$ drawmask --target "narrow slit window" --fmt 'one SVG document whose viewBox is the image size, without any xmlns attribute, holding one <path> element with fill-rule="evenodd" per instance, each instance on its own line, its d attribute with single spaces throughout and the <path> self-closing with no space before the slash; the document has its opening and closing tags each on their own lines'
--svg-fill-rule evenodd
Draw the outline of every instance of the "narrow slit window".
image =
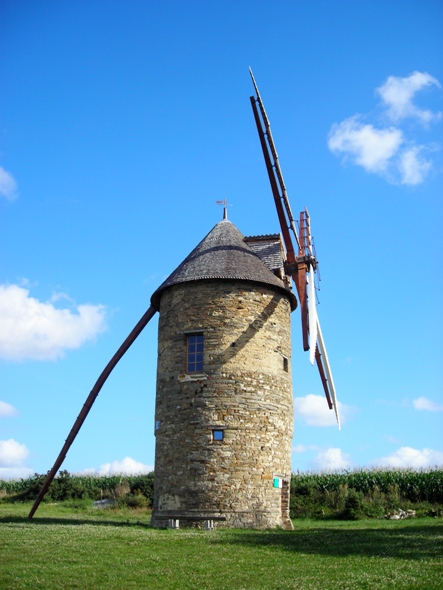
<svg viewBox="0 0 443 590">
<path fill-rule="evenodd" d="M 204 342 L 204 338 L 203 334 L 195 334 L 187 336 L 187 373 L 194 373 L 203 372 L 203 360 Z"/>
</svg>

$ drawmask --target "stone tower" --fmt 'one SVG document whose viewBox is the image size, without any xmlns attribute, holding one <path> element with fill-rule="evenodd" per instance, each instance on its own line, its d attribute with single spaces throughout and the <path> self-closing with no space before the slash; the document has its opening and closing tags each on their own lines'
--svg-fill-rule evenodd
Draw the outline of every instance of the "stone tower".
<svg viewBox="0 0 443 590">
<path fill-rule="evenodd" d="M 279 235 L 245 238 L 231 222 L 225 219 L 216 225 L 152 296 L 152 305 L 160 311 L 155 424 L 156 443 L 153 524 L 162 526 L 171 518 L 200 522 L 202 518 L 222 518 L 225 526 L 250 528 L 293 527 L 289 518 L 289 494 L 291 447 L 293 424 L 291 369 L 290 314 L 297 304 L 283 270 L 283 251 Z"/>
</svg>

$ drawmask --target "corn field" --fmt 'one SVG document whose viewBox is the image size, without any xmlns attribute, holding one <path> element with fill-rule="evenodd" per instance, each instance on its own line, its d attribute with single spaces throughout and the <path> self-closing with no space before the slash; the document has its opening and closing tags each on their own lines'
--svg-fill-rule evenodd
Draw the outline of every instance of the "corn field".
<svg viewBox="0 0 443 590">
<path fill-rule="evenodd" d="M 292 490 L 297 494 L 297 489 L 305 487 L 314 488 L 321 492 L 337 492 L 342 485 L 367 495 L 377 489 L 384 494 L 391 492 L 393 488 L 397 489 L 403 499 L 413 502 L 420 502 L 443 503 L 443 470 L 425 470 L 421 471 L 407 470 L 362 470 L 350 472 L 322 474 L 306 473 L 292 474 Z"/>
</svg>

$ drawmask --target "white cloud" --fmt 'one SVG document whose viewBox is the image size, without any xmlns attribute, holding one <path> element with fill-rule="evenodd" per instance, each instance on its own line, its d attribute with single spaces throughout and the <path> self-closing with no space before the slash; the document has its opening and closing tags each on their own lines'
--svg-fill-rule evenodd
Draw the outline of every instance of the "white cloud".
<svg viewBox="0 0 443 590">
<path fill-rule="evenodd" d="M 387 456 L 372 461 L 371 464 L 375 466 L 395 468 L 411 468 L 416 469 L 440 466 L 443 466 L 443 452 L 425 448 L 426 449 L 420 450 L 409 447 L 402 447 L 393 453 Z"/>
<path fill-rule="evenodd" d="M 29 455 L 29 451 L 25 444 L 19 443 L 13 439 L 9 439 L 7 440 L 0 440 L 0 479 L 6 480 L 11 479 L 27 478 L 34 473 L 33 470 L 22 464 Z"/>
<path fill-rule="evenodd" d="M 385 171 L 391 158 L 397 153 L 403 141 L 403 133 L 398 129 L 392 127 L 385 129 L 377 129 L 372 125 L 363 123 L 358 114 L 343 121 L 339 124 L 334 124 L 329 134 L 328 145 L 329 149 L 334 153 L 341 153 L 350 158 L 357 164 L 361 166 L 367 171 L 379 173 Z"/>
<path fill-rule="evenodd" d="M 292 452 L 297 453 L 301 453 L 306 452 L 307 448 L 305 445 L 304 445 L 299 444 L 292 447 Z"/>
<path fill-rule="evenodd" d="M 28 456 L 29 452 L 26 445 L 18 443 L 13 438 L 8 440 L 0 440 L 0 467 L 15 467 L 20 466 L 26 458 Z"/>
<path fill-rule="evenodd" d="M 0 417 L 7 417 L 16 416 L 18 413 L 16 409 L 10 404 L 6 402 L 0 401 Z"/>
<path fill-rule="evenodd" d="M 309 451 L 318 451 L 319 447 L 316 445 L 305 445 L 299 444 L 292 447 L 292 452 L 298 454 L 303 453 Z"/>
<path fill-rule="evenodd" d="M 383 435 L 383 438 L 389 442 L 393 444 L 399 444 L 400 442 L 400 440 L 395 437 L 391 435 Z"/>
<path fill-rule="evenodd" d="M 34 474 L 33 470 L 24 466 L 19 467 L 0 467 L 0 480 L 9 480 L 26 479 Z"/>
<path fill-rule="evenodd" d="M 17 197 L 17 186 L 15 181 L 11 174 L 2 167 L 0 167 L 0 195 L 11 201 Z"/>
<path fill-rule="evenodd" d="M 304 397 L 298 397 L 294 398 L 294 408 L 295 418 L 301 418 L 310 426 L 336 426 L 336 419 L 334 411 L 329 410 L 325 397 L 320 395 L 309 394 Z M 342 425 L 346 421 L 347 417 L 353 409 L 349 406 L 338 402 L 338 407 Z"/>
<path fill-rule="evenodd" d="M 401 184 L 410 185 L 417 185 L 422 183 L 429 172 L 432 166 L 431 162 L 426 160 L 421 154 L 423 150 L 423 146 L 413 146 L 400 152 L 397 165 Z"/>
<path fill-rule="evenodd" d="M 134 475 L 150 473 L 154 470 L 154 466 L 144 464 L 135 460 L 130 457 L 125 457 L 122 461 L 117 460 L 110 463 L 106 463 L 102 465 L 97 469 L 93 468 L 85 469 L 82 473 L 86 474 L 103 476 L 112 475 L 118 475 L 122 474 L 127 475 Z"/>
<path fill-rule="evenodd" d="M 25 444 L 19 443 L 12 438 L 7 440 L 0 440 L 0 479 L 4 480 L 26 478 L 34 474 L 33 470 L 22 464 L 29 455 L 29 451 Z M 15 408 L 5 402 L 0 402 L 0 416 L 11 416 L 16 414 Z"/>
<path fill-rule="evenodd" d="M 398 407 L 405 408 L 409 406 L 409 403 L 406 397 L 400 401 L 385 400 L 381 399 L 376 399 L 375 402 L 376 404 L 385 406 L 390 407 Z"/>
<path fill-rule="evenodd" d="M 352 116 L 339 123 L 333 123 L 328 136 L 328 146 L 331 152 L 347 161 L 364 168 L 367 172 L 378 174 L 391 183 L 413 186 L 423 183 L 433 166 L 432 160 L 425 158 L 423 153 L 439 149 L 433 144 L 419 145 L 415 139 L 411 138 L 398 125 L 403 119 L 412 117 L 425 124 L 442 119 L 442 113 L 435 113 L 429 110 L 418 108 L 413 101 L 416 93 L 428 86 L 441 87 L 439 81 L 426 73 L 416 72 L 405 78 L 391 76 L 377 91 L 382 99 L 383 113 L 398 126 L 376 126 L 369 121 L 370 115 L 363 116 L 358 114 Z"/>
<path fill-rule="evenodd" d="M 443 411 L 443 405 L 439 405 L 434 402 L 426 397 L 423 396 L 413 400 L 413 405 L 416 410 L 425 410 L 435 412 Z"/>
<path fill-rule="evenodd" d="M 330 448 L 322 452 L 318 453 L 313 462 L 315 468 L 320 471 L 326 472 L 339 471 L 345 469 L 349 469 L 351 466 L 351 462 L 348 454 L 344 453 L 338 448 Z"/>
<path fill-rule="evenodd" d="M 382 101 L 386 106 L 388 115 L 394 122 L 408 117 L 417 118 L 423 123 L 427 124 L 433 120 L 441 118 L 441 113 L 433 113 L 432 111 L 418 108 L 413 102 L 416 93 L 430 86 L 435 86 L 441 88 L 439 81 L 428 73 L 416 71 L 406 77 L 402 77 L 390 76 L 384 84 L 375 90 L 381 97 Z"/>
<path fill-rule="evenodd" d="M 105 308 L 101 305 L 76 305 L 74 314 L 70 309 L 58 309 L 50 302 L 42 302 L 29 296 L 29 289 L 15 285 L 0 285 L 0 358 L 11 360 L 33 359 L 38 360 L 52 360 L 62 357 L 66 349 L 75 349 L 80 347 L 85 341 L 93 339 L 105 329 Z"/>
</svg>

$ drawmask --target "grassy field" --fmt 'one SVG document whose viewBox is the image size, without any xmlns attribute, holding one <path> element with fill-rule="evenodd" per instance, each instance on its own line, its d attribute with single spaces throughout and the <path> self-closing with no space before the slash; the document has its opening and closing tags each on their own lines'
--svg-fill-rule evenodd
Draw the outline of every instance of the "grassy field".
<svg viewBox="0 0 443 590">
<path fill-rule="evenodd" d="M 296 520 L 294 531 L 280 531 L 216 530 L 212 532 L 191 529 L 157 530 L 149 527 L 150 514 L 146 511 L 100 511 L 67 503 L 63 505 L 42 504 L 33 520 L 26 519 L 31 504 L 0 504 L 0 590 L 37 589 L 213 589 L 221 590 L 288 589 L 390 589 L 417 588 L 429 590 L 443 588 L 443 521 L 429 518 L 402 521 L 370 520 L 352 522 Z"/>
</svg>

